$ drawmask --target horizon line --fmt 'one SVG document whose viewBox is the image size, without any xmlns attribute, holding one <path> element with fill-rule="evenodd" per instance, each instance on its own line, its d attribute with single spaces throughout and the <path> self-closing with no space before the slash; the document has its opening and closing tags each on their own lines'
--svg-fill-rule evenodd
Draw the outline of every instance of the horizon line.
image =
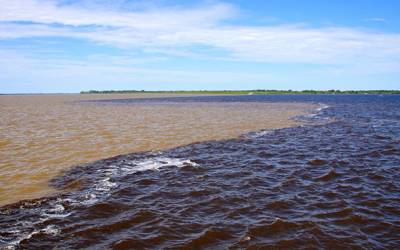
<svg viewBox="0 0 400 250">
<path fill-rule="evenodd" d="M 229 89 L 210 90 L 208 89 L 198 90 L 141 90 L 125 89 L 119 90 L 106 89 L 102 90 L 84 90 L 77 92 L 20 92 L 0 93 L 0 95 L 40 95 L 73 94 L 104 94 L 109 93 L 122 94 L 137 93 L 135 94 L 146 93 L 161 93 L 194 92 L 289 92 L 324 92 L 328 93 L 343 92 L 399 92 L 400 94 L 400 89 L 350 89 L 346 90 L 338 89 L 304 89 L 300 90 L 284 89 Z"/>
</svg>

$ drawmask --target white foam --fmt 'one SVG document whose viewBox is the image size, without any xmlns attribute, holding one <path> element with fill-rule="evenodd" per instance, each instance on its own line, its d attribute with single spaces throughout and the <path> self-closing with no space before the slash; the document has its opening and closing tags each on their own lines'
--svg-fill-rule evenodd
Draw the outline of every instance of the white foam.
<svg viewBox="0 0 400 250">
<path fill-rule="evenodd" d="M 111 180 L 114 178 L 120 178 L 132 174 L 145 171 L 160 171 L 160 169 L 169 166 L 175 166 L 179 168 L 186 166 L 184 165 L 198 166 L 198 164 L 190 160 L 176 158 L 162 157 L 158 156 L 158 157 L 149 158 L 142 160 L 136 160 L 115 165 L 109 165 L 107 168 L 98 170 L 98 172 L 101 172 L 105 177 L 95 184 L 91 190 L 89 187 L 89 193 L 86 194 L 80 202 L 76 201 L 72 201 L 74 205 L 92 205 L 107 197 L 111 194 L 112 189 L 116 188 L 119 185 Z"/>
<path fill-rule="evenodd" d="M 63 218 L 67 217 L 71 215 L 71 213 L 57 214 L 58 213 L 54 214 L 44 213 L 42 214 L 50 218 Z"/>
<path fill-rule="evenodd" d="M 60 233 L 60 229 L 59 229 L 54 225 L 49 225 L 44 229 L 42 229 L 42 233 L 43 232 L 46 234 L 55 236 L 59 234 Z"/>
<path fill-rule="evenodd" d="M 158 158 L 153 158 L 142 161 L 133 161 L 131 162 L 135 165 L 134 168 L 130 171 L 138 172 L 151 170 L 155 170 L 157 171 L 162 168 L 168 166 L 175 166 L 179 168 L 180 168 L 186 165 L 197 166 L 198 166 L 198 164 L 189 160 L 184 160 L 177 158 L 157 157 Z"/>
<path fill-rule="evenodd" d="M 103 179 L 98 183 L 95 186 L 95 190 L 102 192 L 106 192 L 117 186 L 118 185 L 114 182 L 111 182 L 110 179 L 110 177 L 106 177 L 108 178 Z"/>
<path fill-rule="evenodd" d="M 93 194 L 89 193 L 84 196 L 84 200 L 80 203 L 79 202 L 75 202 L 74 201 L 75 205 L 81 205 L 79 204 L 86 205 L 91 205 L 97 203 L 99 200 L 95 194 Z"/>
<path fill-rule="evenodd" d="M 323 103 L 318 103 L 319 107 L 315 109 L 312 113 L 304 115 L 303 117 L 307 118 L 311 118 L 311 119 L 315 117 L 316 117 L 321 114 L 321 111 L 330 107 L 330 106 L 327 105 Z"/>
<path fill-rule="evenodd" d="M 35 230 L 29 233 L 22 234 L 22 235 L 18 232 L 20 236 L 15 240 L 11 242 L 6 246 L 5 245 L 4 249 L 16 249 L 17 246 L 24 240 L 30 239 L 31 238 L 35 235 L 40 233 L 44 233 L 50 235 L 56 236 L 61 231 L 54 225 L 47 225 L 46 228 L 38 230 Z"/>
<path fill-rule="evenodd" d="M 312 114 L 308 114 L 303 117 L 312 118 L 318 115 L 317 113 L 310 113 Z"/>
<path fill-rule="evenodd" d="M 64 206 L 60 204 L 56 204 L 54 208 L 49 210 L 52 212 L 59 213 L 60 213 L 64 211 L 65 210 Z"/>
<path fill-rule="evenodd" d="M 186 165 L 198 166 L 198 164 L 190 160 L 176 158 L 162 157 L 159 156 L 155 157 L 149 158 L 142 160 L 137 160 L 116 164 L 110 165 L 106 168 L 100 169 L 96 171 L 105 177 L 94 184 L 92 188 L 89 188 L 87 193 L 79 199 L 66 199 L 65 201 L 69 202 L 72 206 L 86 205 L 84 206 L 92 205 L 109 196 L 112 190 L 119 186 L 119 185 L 111 180 L 114 178 L 120 178 L 132 174 L 145 171 L 160 171 L 161 168 L 168 166 L 175 166 L 180 168 Z"/>
<path fill-rule="evenodd" d="M 47 209 L 42 212 L 42 216 L 46 217 L 41 221 L 44 221 L 48 219 L 49 218 L 63 218 L 67 217 L 72 214 L 70 213 L 66 213 L 65 208 L 62 204 L 63 200 L 60 198 L 59 197 L 56 201 L 51 203 L 52 207 L 52 208 Z"/>
<path fill-rule="evenodd" d="M 158 171 L 162 168 L 169 166 L 175 166 L 180 168 L 186 165 L 197 166 L 199 165 L 192 161 L 178 158 L 160 157 L 152 157 L 154 158 L 149 158 L 142 160 L 135 160 L 119 165 L 120 166 L 114 165 L 110 165 L 108 168 L 100 170 L 104 175 L 109 177 L 101 181 L 104 183 L 100 185 L 103 187 L 106 186 L 114 187 L 115 185 L 109 182 L 110 178 L 115 177 L 121 177 L 139 172 L 148 171 Z"/>
<path fill-rule="evenodd" d="M 253 139 L 264 136 L 265 135 L 270 134 L 274 131 L 272 130 L 264 130 L 260 131 L 252 133 L 246 134 L 244 137 L 248 139 Z"/>
<path fill-rule="evenodd" d="M 323 103 L 319 103 L 319 107 L 315 110 L 319 112 L 330 107 L 330 106 L 327 105 Z"/>
</svg>

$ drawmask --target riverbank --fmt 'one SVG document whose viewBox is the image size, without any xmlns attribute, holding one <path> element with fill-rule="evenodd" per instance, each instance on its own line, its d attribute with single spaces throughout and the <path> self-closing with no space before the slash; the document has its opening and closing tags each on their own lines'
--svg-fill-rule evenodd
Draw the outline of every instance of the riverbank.
<svg viewBox="0 0 400 250">
<path fill-rule="evenodd" d="M 400 94 L 400 90 L 347 90 L 343 91 L 339 90 L 304 90 L 300 91 L 290 90 L 213 90 L 215 91 L 207 90 L 201 90 L 179 91 L 156 91 L 134 90 L 92 90 L 88 91 L 81 91 L 81 94 L 133 94 L 131 93 L 140 94 L 194 94 L 198 95 L 201 94 L 208 95 L 212 94 L 237 95 L 262 94 L 274 95 L 279 94 L 279 95 L 296 94 Z"/>
</svg>

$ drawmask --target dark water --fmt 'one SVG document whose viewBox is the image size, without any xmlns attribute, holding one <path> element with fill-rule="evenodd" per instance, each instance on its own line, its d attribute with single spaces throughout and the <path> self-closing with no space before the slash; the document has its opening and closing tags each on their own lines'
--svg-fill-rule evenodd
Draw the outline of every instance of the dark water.
<svg viewBox="0 0 400 250">
<path fill-rule="evenodd" d="M 305 126 L 276 130 L 251 133 L 236 139 L 193 144 L 162 152 L 138 153 L 111 158 L 75 168 L 52 181 L 52 185 L 64 190 L 63 194 L 53 197 L 21 202 L 0 208 L 0 247 L 31 249 L 65 248 L 118 249 L 175 248 L 198 249 L 262 249 L 400 249 L 400 96 L 246 96 L 175 98 L 163 98 L 161 102 L 227 102 L 231 101 L 280 102 L 310 102 L 323 103 L 329 106 L 315 115 L 301 118 L 306 122 Z M 148 99 L 144 102 L 160 102 L 154 99 Z"/>
</svg>

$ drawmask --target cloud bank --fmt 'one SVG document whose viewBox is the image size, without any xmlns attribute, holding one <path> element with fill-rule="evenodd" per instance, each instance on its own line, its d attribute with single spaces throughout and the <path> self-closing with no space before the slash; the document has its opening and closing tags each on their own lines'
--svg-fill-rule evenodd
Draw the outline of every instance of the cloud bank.
<svg viewBox="0 0 400 250">
<path fill-rule="evenodd" d="M 203 46 L 224 51 L 229 58 L 263 61 L 281 63 L 316 63 L 337 64 L 363 62 L 371 62 L 400 63 L 400 34 L 381 33 L 372 31 L 333 27 L 323 28 L 310 28 L 302 26 L 248 26 L 230 25 L 229 21 L 237 15 L 238 11 L 234 6 L 224 3 L 217 3 L 189 8 L 167 7 L 138 11 L 108 10 L 99 8 L 89 9 L 79 5 L 61 5 L 54 1 L 20 0 L 7 1 L 0 0 L 0 39 L 11 39 L 29 37 L 68 37 L 88 40 L 99 43 L 126 48 L 135 48 L 144 49 L 152 48 L 161 49 L 182 48 L 196 46 Z"/>
</svg>

